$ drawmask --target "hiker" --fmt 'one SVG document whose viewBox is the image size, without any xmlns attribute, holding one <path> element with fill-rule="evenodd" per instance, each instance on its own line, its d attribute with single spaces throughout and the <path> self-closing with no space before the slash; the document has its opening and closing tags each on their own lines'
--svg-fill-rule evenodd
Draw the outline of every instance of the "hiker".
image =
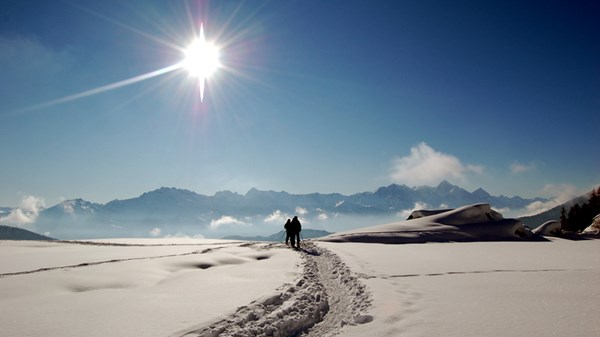
<svg viewBox="0 0 600 337">
<path fill-rule="evenodd" d="M 285 239 L 286 245 L 290 244 L 288 243 L 291 238 L 292 242 L 292 245 L 294 245 L 294 240 L 292 237 L 291 220 L 289 219 L 287 219 L 286 224 L 285 222 L 284 228 L 286 232 L 286 241 Z"/>
<path fill-rule="evenodd" d="M 293 247 L 298 248 L 300 248 L 300 240 L 301 224 L 297 216 L 296 217 L 295 215 L 290 224 L 291 229 L 292 233 L 291 242 Z M 295 241 L 297 242 L 295 247 L 294 245 Z"/>
</svg>

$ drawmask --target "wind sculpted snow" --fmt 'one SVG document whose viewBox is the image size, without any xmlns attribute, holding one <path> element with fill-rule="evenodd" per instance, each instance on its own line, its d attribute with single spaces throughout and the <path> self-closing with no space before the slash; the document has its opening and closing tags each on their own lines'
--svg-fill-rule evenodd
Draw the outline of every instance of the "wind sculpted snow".
<svg viewBox="0 0 600 337">
<path fill-rule="evenodd" d="M 336 233 L 320 239 L 320 241 L 337 242 L 393 243 L 459 242 L 482 241 L 520 240 L 532 238 L 531 232 L 518 219 L 506 219 L 499 213 L 491 209 L 489 204 L 476 204 L 448 210 L 415 211 L 408 220 L 382 225 L 363 228 L 350 231 Z"/>
</svg>

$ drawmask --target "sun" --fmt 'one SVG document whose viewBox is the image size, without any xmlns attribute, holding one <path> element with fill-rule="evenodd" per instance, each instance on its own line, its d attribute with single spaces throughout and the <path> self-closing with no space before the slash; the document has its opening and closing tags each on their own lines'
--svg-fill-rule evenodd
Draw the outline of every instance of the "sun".
<svg viewBox="0 0 600 337">
<path fill-rule="evenodd" d="M 203 100 L 204 90 L 204 86 L 206 79 L 210 77 L 221 65 L 219 59 L 219 48 L 212 43 L 205 40 L 203 26 L 201 23 L 200 32 L 200 36 L 193 41 L 184 51 L 184 59 L 182 63 L 182 67 L 187 70 L 189 74 L 197 78 L 200 86 L 201 100 Z"/>
</svg>

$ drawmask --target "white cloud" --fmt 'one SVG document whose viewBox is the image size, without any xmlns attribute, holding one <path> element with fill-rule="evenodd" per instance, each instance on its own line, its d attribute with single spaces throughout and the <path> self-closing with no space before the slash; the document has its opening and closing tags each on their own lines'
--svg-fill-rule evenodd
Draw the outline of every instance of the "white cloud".
<svg viewBox="0 0 600 337">
<path fill-rule="evenodd" d="M 569 184 L 560 184 L 556 185 L 552 184 L 546 184 L 541 192 L 541 195 L 551 200 L 545 201 L 536 201 L 526 206 L 524 213 L 520 216 L 526 216 L 535 215 L 543 212 L 560 205 L 569 200 L 579 195 L 576 187 Z"/>
<path fill-rule="evenodd" d="M 428 204 L 423 202 L 418 201 L 414 204 L 413 208 L 403 210 L 397 213 L 398 216 L 404 218 L 408 218 L 413 211 L 416 210 L 420 210 L 429 208 L 429 206 Z"/>
<path fill-rule="evenodd" d="M 536 167 L 535 163 L 523 164 L 518 162 L 514 162 L 509 166 L 511 173 L 516 174 L 534 170 Z"/>
<path fill-rule="evenodd" d="M 65 201 L 62 206 L 65 213 L 70 214 L 74 214 L 74 209 L 73 202 L 71 201 Z"/>
<path fill-rule="evenodd" d="M 506 217 L 510 214 L 512 214 L 511 211 L 511 209 L 509 207 L 499 208 L 492 207 L 492 211 L 493 210 L 501 214 L 505 217 Z"/>
<path fill-rule="evenodd" d="M 295 213 L 301 215 L 305 215 L 309 213 L 307 209 L 305 208 L 303 208 L 299 206 L 297 208 L 296 206 Z"/>
<path fill-rule="evenodd" d="M 328 220 L 329 216 L 325 213 L 321 213 L 318 215 L 318 219 L 322 221 Z"/>
<path fill-rule="evenodd" d="M 192 238 L 197 239 L 204 239 L 205 237 L 204 235 L 200 234 L 191 235 L 191 236 L 185 233 L 181 232 L 178 232 L 174 234 L 168 234 L 163 236 L 162 238 L 173 239 L 188 239 Z"/>
<path fill-rule="evenodd" d="M 156 228 L 152 229 L 149 233 L 152 237 L 156 237 L 160 236 L 162 231 L 161 230 L 160 228 Z"/>
<path fill-rule="evenodd" d="M 169 234 L 162 237 L 167 238 L 173 238 L 182 239 L 186 239 L 190 238 L 190 236 L 186 234 L 181 232 L 178 232 L 174 234 Z"/>
<path fill-rule="evenodd" d="M 279 210 L 275 210 L 274 212 L 267 216 L 264 220 L 264 222 L 271 223 L 283 223 L 290 217 L 289 215 L 284 213 Z"/>
<path fill-rule="evenodd" d="M 8 215 L 0 218 L 0 222 L 4 224 L 12 225 L 17 226 L 22 226 L 34 223 L 39 215 L 39 213 L 43 210 L 45 206 L 45 202 L 43 198 L 35 197 L 37 196 L 25 196 L 23 197 L 19 206 L 11 211 Z"/>
<path fill-rule="evenodd" d="M 212 229 L 216 229 L 224 225 L 246 225 L 248 224 L 231 216 L 224 215 L 220 218 L 215 220 L 211 220 L 210 224 L 210 228 Z"/>
<path fill-rule="evenodd" d="M 451 180 L 455 179 L 462 180 L 466 180 L 466 174 L 472 173 L 479 174 L 483 173 L 483 167 L 478 165 L 464 164 L 455 156 L 436 151 L 422 141 L 421 143 L 411 148 L 410 155 L 404 157 L 396 158 L 392 161 L 392 167 L 390 177 L 393 182 L 415 186 L 436 184 L 445 179 Z"/>
</svg>

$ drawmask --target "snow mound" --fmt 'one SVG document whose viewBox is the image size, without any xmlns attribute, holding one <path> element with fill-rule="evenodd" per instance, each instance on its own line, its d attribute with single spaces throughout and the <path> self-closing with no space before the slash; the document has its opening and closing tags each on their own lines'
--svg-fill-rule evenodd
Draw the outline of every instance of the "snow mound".
<svg viewBox="0 0 600 337">
<path fill-rule="evenodd" d="M 449 209 L 442 209 L 438 210 L 416 210 L 412 211 L 410 215 L 407 219 L 408 220 L 420 218 L 428 216 L 434 215 L 445 212 L 451 210 Z"/>
<path fill-rule="evenodd" d="M 584 234 L 592 234 L 596 235 L 600 234 L 600 213 L 593 218 L 592 224 L 585 229 L 583 231 Z"/>
<path fill-rule="evenodd" d="M 413 212 L 409 220 L 333 234 L 320 239 L 320 241 L 343 242 L 390 243 L 388 244 L 405 243 L 446 242 L 459 241 L 463 242 L 480 241 L 491 241 L 520 240 L 531 236 L 531 232 L 517 219 L 506 219 L 499 213 L 491 209 L 490 204 L 476 204 L 448 210 L 430 211 L 426 210 Z"/>
<path fill-rule="evenodd" d="M 555 236 L 561 233 L 561 224 L 560 222 L 555 220 L 551 220 L 546 222 L 532 230 L 533 233 L 536 234 L 546 236 Z"/>
</svg>

